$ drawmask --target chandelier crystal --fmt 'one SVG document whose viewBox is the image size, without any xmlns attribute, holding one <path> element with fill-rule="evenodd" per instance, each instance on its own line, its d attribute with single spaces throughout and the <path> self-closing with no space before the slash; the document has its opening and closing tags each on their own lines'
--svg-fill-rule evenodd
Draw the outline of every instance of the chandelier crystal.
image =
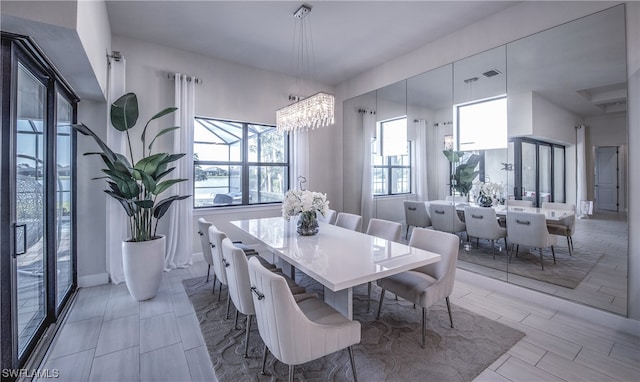
<svg viewBox="0 0 640 382">
<path fill-rule="evenodd" d="M 311 96 L 301 99 L 295 96 L 289 96 L 290 100 L 295 98 L 296 102 L 277 110 L 276 113 L 276 127 L 278 131 L 288 133 L 313 129 L 330 125 L 334 123 L 334 110 L 335 98 L 333 95 L 323 92 L 319 92 Z M 303 3 L 293 15 L 300 24 L 299 34 L 294 33 L 294 40 L 298 39 L 297 44 L 299 51 L 297 54 L 298 66 L 298 75 L 302 83 L 305 71 L 305 64 L 309 66 L 308 73 L 315 67 L 315 60 L 313 56 L 309 57 L 313 52 L 313 44 L 311 40 L 311 32 L 309 23 L 305 23 L 305 17 L 311 12 L 311 7 Z M 305 48 L 304 43 L 310 43 L 311 47 Z"/>
<path fill-rule="evenodd" d="M 298 131 L 304 131 L 330 125 L 334 123 L 334 112 L 335 96 L 320 91 L 314 95 L 282 108 L 276 111 L 276 126 L 279 131 L 288 133 Z"/>
</svg>

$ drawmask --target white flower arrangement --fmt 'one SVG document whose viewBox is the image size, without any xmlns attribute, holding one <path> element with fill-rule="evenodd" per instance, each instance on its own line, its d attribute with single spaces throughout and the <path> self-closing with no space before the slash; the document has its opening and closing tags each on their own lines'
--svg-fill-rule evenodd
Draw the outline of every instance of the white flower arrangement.
<svg viewBox="0 0 640 382">
<path fill-rule="evenodd" d="M 504 186 L 500 183 L 486 182 L 484 183 L 480 183 L 480 188 L 479 193 L 487 197 L 492 198 L 497 198 L 501 197 L 504 191 Z"/>
<path fill-rule="evenodd" d="M 325 194 L 318 192 L 314 192 L 307 190 L 299 191 L 301 190 L 288 190 L 285 195 L 282 206 L 282 215 L 288 222 L 290 218 L 304 212 L 320 212 L 324 217 L 328 213 L 329 207 L 329 202 Z"/>
</svg>

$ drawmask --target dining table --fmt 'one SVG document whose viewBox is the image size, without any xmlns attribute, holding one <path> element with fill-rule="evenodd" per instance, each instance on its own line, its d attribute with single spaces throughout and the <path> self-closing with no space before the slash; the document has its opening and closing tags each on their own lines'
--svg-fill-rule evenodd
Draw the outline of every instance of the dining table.
<svg viewBox="0 0 640 382">
<path fill-rule="evenodd" d="M 546 221 L 552 223 L 561 221 L 575 215 L 575 211 L 568 210 L 552 209 L 532 207 L 497 205 L 492 207 L 485 207 L 488 208 L 493 208 L 498 216 L 504 216 L 510 212 L 520 212 L 544 214 Z M 465 206 L 472 206 L 477 207 L 478 205 L 471 203 L 456 203 L 456 210 L 463 212 Z M 425 203 L 429 204 L 451 204 L 451 201 L 441 200 L 434 200 Z"/>
<path fill-rule="evenodd" d="M 296 231 L 296 218 L 288 220 L 281 217 L 251 219 L 231 221 L 232 224 L 264 245 L 280 260 L 279 267 L 283 262 L 311 277 L 322 285 L 324 301 L 348 318 L 353 320 L 353 288 L 357 286 L 419 267 L 438 262 L 442 258 L 439 254 L 325 223 L 319 222 L 319 232 L 311 236 L 301 236 Z"/>
</svg>

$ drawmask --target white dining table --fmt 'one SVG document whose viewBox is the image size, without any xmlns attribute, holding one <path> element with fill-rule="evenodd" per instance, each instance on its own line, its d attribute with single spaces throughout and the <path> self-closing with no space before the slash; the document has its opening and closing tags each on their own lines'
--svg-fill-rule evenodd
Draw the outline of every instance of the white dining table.
<svg viewBox="0 0 640 382">
<path fill-rule="evenodd" d="M 324 223 L 319 223 L 319 233 L 312 236 L 300 236 L 296 231 L 296 223 L 293 217 L 289 222 L 281 217 L 231 221 L 232 224 L 264 244 L 280 259 L 318 281 L 324 288 L 324 300 L 349 319 L 353 319 L 353 287 L 419 267 L 440 261 L 442 257 L 438 254 Z"/>
<path fill-rule="evenodd" d="M 494 207 L 486 207 L 489 208 L 493 208 L 498 216 L 504 216 L 510 212 L 520 212 L 544 214 L 547 221 L 550 222 L 558 222 L 575 214 L 575 212 L 570 210 L 548 209 L 543 208 L 514 206 L 499 205 Z M 469 205 L 477 207 L 475 204 L 463 203 L 456 203 L 456 211 L 464 211 L 465 206 Z M 427 205 L 432 204 L 452 204 L 452 201 L 440 200 L 435 200 L 426 202 Z"/>
</svg>

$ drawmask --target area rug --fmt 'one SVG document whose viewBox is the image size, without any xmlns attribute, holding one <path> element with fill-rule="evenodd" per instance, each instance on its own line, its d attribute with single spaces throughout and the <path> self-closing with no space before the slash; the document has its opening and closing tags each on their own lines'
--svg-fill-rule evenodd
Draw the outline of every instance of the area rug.
<svg viewBox="0 0 640 382">
<path fill-rule="evenodd" d="M 471 248 L 467 252 L 462 245 L 459 252 L 459 261 L 464 261 L 521 276 L 572 289 L 577 287 L 598 262 L 602 256 L 602 253 L 593 252 L 583 247 L 576 246 L 571 257 L 566 246 L 555 246 L 556 264 L 554 264 L 551 250 L 547 249 L 543 251 L 544 270 L 541 269 L 538 250 L 529 248 L 525 246 L 520 246 L 518 257 L 512 256 L 511 263 L 507 262 L 507 253 L 501 239 L 496 245 L 496 255 L 494 261 L 490 241 L 480 240 L 480 247 L 476 249 L 476 242 L 473 238 Z"/>
<path fill-rule="evenodd" d="M 427 317 L 426 349 L 421 348 L 421 310 L 404 301 L 386 297 L 380 320 L 374 319 L 379 297 L 379 288 L 374 288 L 371 312 L 367 312 L 366 285 L 354 289 L 354 318 L 362 324 L 361 343 L 354 346 L 354 355 L 359 381 L 470 381 L 482 372 L 523 337 L 524 333 L 451 304 L 455 329 L 450 328 L 446 304 L 439 304 L 430 308 Z M 289 368 L 269 355 L 266 368 L 269 375 L 260 375 L 263 346 L 255 321 L 252 323 L 249 342 L 249 358 L 243 358 L 245 317 L 241 315 L 237 329 L 233 329 L 235 312 L 232 305 L 230 319 L 225 319 L 227 289 L 223 289 L 223 300 L 218 302 L 217 296 L 211 295 L 211 281 L 205 284 L 205 277 L 182 281 L 194 307 L 218 381 L 266 381 L 287 380 Z M 296 367 L 294 379 L 312 381 L 352 381 L 348 352 L 344 350 Z M 321 291 L 318 284 L 298 272 L 297 281 L 312 291 Z"/>
</svg>

